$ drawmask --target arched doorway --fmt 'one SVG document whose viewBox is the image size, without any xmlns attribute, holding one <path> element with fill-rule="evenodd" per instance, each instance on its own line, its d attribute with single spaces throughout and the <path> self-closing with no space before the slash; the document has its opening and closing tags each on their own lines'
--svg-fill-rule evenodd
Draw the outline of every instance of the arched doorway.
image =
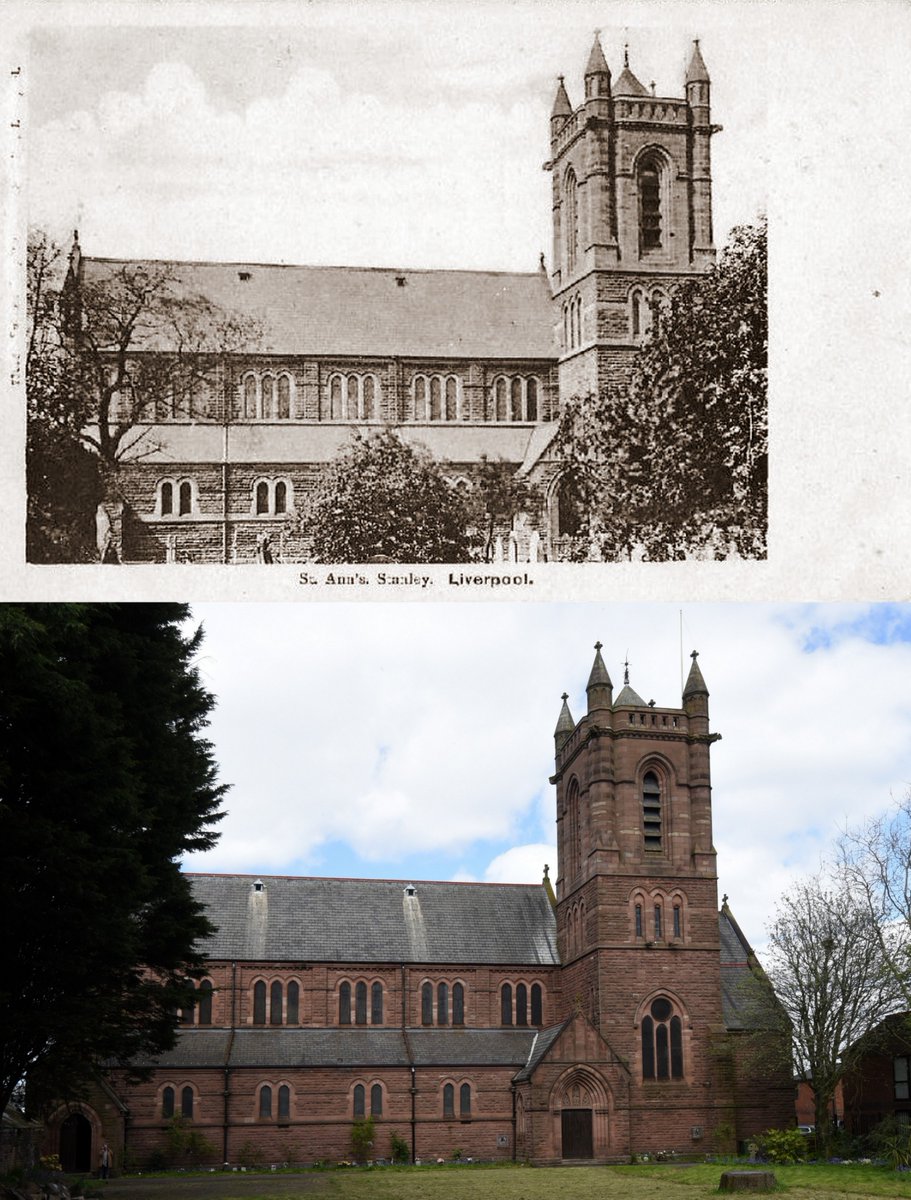
<svg viewBox="0 0 911 1200">
<path fill-rule="evenodd" d="M 62 1169 L 67 1172 L 84 1172 L 92 1170 L 92 1125 L 82 1113 L 75 1112 L 68 1115 L 60 1125 L 59 1154 Z"/>
<path fill-rule="evenodd" d="M 579 1065 L 571 1069 L 556 1083 L 552 1093 L 551 1108 L 554 1120 L 554 1142 L 559 1158 L 565 1161 L 603 1160 L 610 1152 L 609 1093 L 604 1081 L 588 1066 Z"/>
</svg>

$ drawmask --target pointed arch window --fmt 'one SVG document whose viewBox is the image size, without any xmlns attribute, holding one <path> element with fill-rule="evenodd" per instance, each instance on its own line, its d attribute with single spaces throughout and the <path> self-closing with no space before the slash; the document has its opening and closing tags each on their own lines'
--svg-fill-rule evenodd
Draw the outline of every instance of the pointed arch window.
<svg viewBox="0 0 911 1200">
<path fill-rule="evenodd" d="M 299 1006 L 300 988 L 298 983 L 292 980 L 288 983 L 287 990 L 287 996 L 286 1019 L 287 1024 L 299 1024 Z"/>
<path fill-rule="evenodd" d="M 534 983 L 531 988 L 531 1025 L 540 1027 L 543 1023 L 543 992 L 540 984 Z"/>
<path fill-rule="evenodd" d="M 366 982 L 360 981 L 356 983 L 355 992 L 355 1023 L 359 1025 L 365 1025 L 367 1022 L 367 987 Z"/>
<path fill-rule="evenodd" d="M 662 799 L 660 782 L 656 772 L 650 770 L 644 775 L 642 785 L 643 830 L 645 851 L 661 853 L 663 848 Z"/>
<path fill-rule="evenodd" d="M 198 991 L 197 1005 L 198 1023 L 201 1025 L 212 1025 L 212 1008 L 213 986 L 211 981 L 203 979 L 200 984 Z"/>
<path fill-rule="evenodd" d="M 371 1023 L 376 1025 L 383 1024 L 383 985 L 379 980 L 372 983 L 371 992 Z"/>
<path fill-rule="evenodd" d="M 262 399 L 261 410 L 262 419 L 269 420 L 274 418 L 274 378 L 270 375 L 264 375 L 261 381 L 261 395 Z"/>
<path fill-rule="evenodd" d="M 162 1105 L 161 1110 L 163 1118 L 168 1119 L 173 1117 L 175 1113 L 175 1088 L 169 1085 L 164 1088 L 162 1094 Z"/>
<path fill-rule="evenodd" d="M 642 1019 L 641 1031 L 643 1079 L 667 1080 L 684 1078 L 683 1062 L 682 1022 L 672 1003 L 667 997 L 660 996 L 653 1000 L 646 1015 Z"/>
<path fill-rule="evenodd" d="M 437 1025 L 444 1025 L 448 1024 L 449 1010 L 449 989 L 447 983 L 440 981 L 437 991 Z"/>
<path fill-rule="evenodd" d="M 527 380 L 526 391 L 526 419 L 529 421 L 538 421 L 538 382 L 535 377 L 531 377 Z"/>
<path fill-rule="evenodd" d="M 260 980 L 254 984 L 253 995 L 253 1023 L 259 1025 L 264 1025 L 266 1022 L 266 985 L 264 981 Z"/>
<path fill-rule="evenodd" d="M 427 405 L 426 401 L 427 381 L 423 376 L 417 376 L 414 381 L 414 419 L 417 421 L 424 421 L 427 417 Z"/>
<path fill-rule="evenodd" d="M 286 375 L 282 375 L 278 378 L 277 385 L 277 415 L 279 419 L 288 419 L 290 416 L 290 378 Z"/>
<path fill-rule="evenodd" d="M 261 480 L 256 484 L 255 501 L 255 510 L 258 515 L 269 513 L 269 486 L 267 481 Z"/>
<path fill-rule="evenodd" d="M 458 380 L 453 376 L 448 376 L 445 382 L 445 418 L 448 422 L 457 420 L 459 415 L 458 408 Z"/>
<path fill-rule="evenodd" d="M 365 421 L 373 421 L 377 415 L 376 410 L 376 383 L 373 375 L 367 375 L 363 381 L 363 391 L 362 415 Z"/>
<path fill-rule="evenodd" d="M 640 249 L 644 253 L 662 248 L 661 174 L 659 161 L 655 158 L 649 155 L 641 161 L 637 174 L 639 207 Z"/>
<path fill-rule="evenodd" d="M 567 274 L 572 275 L 576 270 L 578 254 L 578 212 L 577 183 L 574 171 L 570 168 L 566 173 L 564 184 L 565 257 Z"/>
<path fill-rule="evenodd" d="M 340 983 L 339 992 L 339 1024 L 346 1025 L 351 1025 L 351 984 L 347 981 Z"/>
<path fill-rule="evenodd" d="M 452 995 L 452 1025 L 461 1027 L 464 1023 L 464 987 L 462 983 L 458 982 L 453 984 Z"/>
<path fill-rule="evenodd" d="M 506 1025 L 513 1025 L 512 986 L 508 983 L 503 983 L 501 990 L 501 1024 Z"/>
<path fill-rule="evenodd" d="M 383 1106 L 383 1092 L 382 1085 L 378 1083 L 374 1083 L 371 1087 L 370 1098 L 370 1104 L 371 1116 L 377 1117 L 382 1116 Z"/>
<path fill-rule="evenodd" d="M 471 1086 L 467 1083 L 463 1083 L 460 1087 L 460 1118 L 465 1119 L 471 1117 Z"/>
<path fill-rule="evenodd" d="M 272 1025 L 281 1025 L 283 1014 L 283 988 L 281 982 L 277 980 L 271 984 L 270 993 L 270 1018 L 269 1023 Z"/>
<path fill-rule="evenodd" d="M 193 1088 L 188 1085 L 181 1090 L 181 1116 L 188 1119 L 192 1118 L 194 1114 L 194 1095 Z"/>
<path fill-rule="evenodd" d="M 527 986 L 523 983 L 517 983 L 515 994 L 516 1025 L 525 1027 L 528 1023 L 528 1006 L 527 1002 L 528 998 Z"/>
<path fill-rule="evenodd" d="M 330 419 L 334 421 L 341 421 L 343 417 L 342 377 L 338 375 L 334 375 L 330 381 Z"/>
</svg>

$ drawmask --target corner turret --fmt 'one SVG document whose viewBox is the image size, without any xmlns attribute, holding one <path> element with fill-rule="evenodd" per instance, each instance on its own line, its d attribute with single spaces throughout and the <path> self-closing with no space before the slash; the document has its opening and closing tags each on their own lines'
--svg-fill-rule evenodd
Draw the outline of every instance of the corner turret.
<svg viewBox="0 0 911 1200">
<path fill-rule="evenodd" d="M 593 45 L 589 57 L 585 72 L 585 100 L 601 97 L 609 97 L 611 93 L 611 80 L 610 71 L 600 43 L 599 31 L 596 31 Z"/>
<path fill-rule="evenodd" d="M 595 645 L 596 654 L 586 689 L 588 700 L 588 712 L 592 713 L 598 710 L 610 710 L 612 706 L 612 695 L 613 685 L 601 655 L 602 644 L 599 640 Z"/>
<path fill-rule="evenodd" d="M 568 694 L 564 692 L 562 695 L 563 702 L 554 734 L 556 750 L 559 751 L 562 746 L 575 729 L 575 724 L 568 706 Z"/>
<path fill-rule="evenodd" d="M 558 86 L 551 113 L 551 136 L 553 139 L 572 114 L 572 107 L 565 87 L 564 76 L 560 75 Z"/>
<path fill-rule="evenodd" d="M 683 690 L 683 706 L 684 710 L 690 718 L 692 727 L 694 732 L 707 733 L 708 729 L 709 705 L 708 707 L 709 693 L 705 681 L 698 663 L 698 650 L 691 653 L 692 665 Z"/>
</svg>

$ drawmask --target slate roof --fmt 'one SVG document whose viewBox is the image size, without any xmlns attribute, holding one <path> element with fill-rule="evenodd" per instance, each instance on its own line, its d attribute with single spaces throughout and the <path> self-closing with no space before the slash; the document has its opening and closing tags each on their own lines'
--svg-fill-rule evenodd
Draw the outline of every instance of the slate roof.
<svg viewBox="0 0 911 1200">
<path fill-rule="evenodd" d="M 202 296 L 231 314 L 254 321 L 259 329 L 241 352 L 297 355 L 507 359 L 556 359 L 549 284 L 544 272 L 522 273 L 451 270 L 421 270 L 235 263 L 121 260 L 83 257 L 84 283 L 103 280 L 121 268 L 166 269 L 178 294 Z"/>
<path fill-rule="evenodd" d="M 561 1023 L 538 1032 L 530 1048 L 530 1052 L 526 1061 L 522 1068 L 515 1077 L 517 1082 L 530 1078 L 553 1044 L 572 1019 L 568 1018 Z"/>
<path fill-rule="evenodd" d="M 291 1067 L 304 1066 L 377 1067 L 400 1066 L 502 1065 L 518 1067 L 525 1063 L 535 1039 L 535 1030 L 467 1029 L 410 1029 L 405 1033 L 400 1029 L 376 1029 L 353 1026 L 344 1028 L 284 1029 L 244 1029 L 235 1031 L 233 1039 L 228 1031 L 180 1030 L 176 1046 L 157 1060 L 162 1069 L 204 1067 Z"/>
<path fill-rule="evenodd" d="M 624 67 L 613 88 L 613 95 L 618 96 L 649 96 L 650 94 L 648 90 L 631 71 L 628 66 Z"/>
<path fill-rule="evenodd" d="M 730 1030 L 752 1030 L 775 1027 L 777 1014 L 771 1011 L 771 994 L 762 986 L 763 974 L 754 952 L 725 904 L 719 914 L 719 926 L 721 950 L 721 967 L 722 1011 L 725 1027 Z"/>
<path fill-rule="evenodd" d="M 542 885 L 417 882 L 412 896 L 405 895 L 408 881 L 261 876 L 262 891 L 256 891 L 254 876 L 190 874 L 194 895 L 206 906 L 217 931 L 199 947 L 209 959 L 297 961 L 471 963 L 498 963 L 522 965 L 552 965 L 558 963 L 554 912 Z"/>
</svg>

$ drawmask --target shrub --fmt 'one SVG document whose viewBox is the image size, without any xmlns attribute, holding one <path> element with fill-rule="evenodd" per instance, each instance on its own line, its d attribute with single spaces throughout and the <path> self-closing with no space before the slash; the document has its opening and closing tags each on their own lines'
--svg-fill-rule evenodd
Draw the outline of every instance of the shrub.
<svg viewBox="0 0 911 1200">
<path fill-rule="evenodd" d="M 263 1160 L 263 1154 L 249 1141 L 245 1141 L 239 1148 L 237 1152 L 237 1160 L 239 1165 L 246 1167 L 251 1167 L 259 1165 Z"/>
<path fill-rule="evenodd" d="M 400 1164 L 404 1164 L 410 1162 L 410 1151 L 407 1142 L 394 1130 L 391 1135 L 391 1146 L 390 1155 L 393 1163 Z"/>
<path fill-rule="evenodd" d="M 901 1125 L 893 1118 L 887 1118 L 875 1127 L 871 1132 L 870 1138 L 873 1150 L 877 1157 L 884 1158 L 889 1166 L 895 1170 L 911 1168 L 911 1128 Z"/>
<path fill-rule="evenodd" d="M 168 1157 L 171 1163 L 187 1163 L 195 1165 L 205 1158 L 212 1157 L 214 1153 L 213 1147 L 203 1134 L 193 1127 L 180 1116 L 175 1116 L 169 1123 L 167 1134 Z"/>
<path fill-rule="evenodd" d="M 759 1157 L 771 1163 L 783 1165 L 796 1163 L 805 1159 L 807 1149 L 805 1136 L 797 1128 L 768 1129 L 755 1140 Z"/>
<path fill-rule="evenodd" d="M 370 1158 L 374 1139 L 374 1118 L 372 1116 L 365 1118 L 356 1118 L 352 1127 L 352 1150 L 355 1161 L 363 1162 Z"/>
</svg>

